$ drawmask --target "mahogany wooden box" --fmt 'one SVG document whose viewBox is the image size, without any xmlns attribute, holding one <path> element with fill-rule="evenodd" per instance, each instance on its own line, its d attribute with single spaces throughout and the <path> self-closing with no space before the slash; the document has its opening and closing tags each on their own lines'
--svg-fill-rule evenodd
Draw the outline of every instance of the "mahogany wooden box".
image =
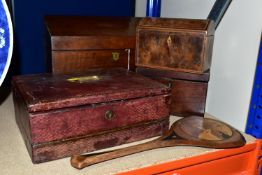
<svg viewBox="0 0 262 175">
<path fill-rule="evenodd" d="M 127 17 L 99 17 L 77 16 L 46 16 L 45 21 L 47 30 L 46 41 L 47 62 L 48 70 L 54 74 L 81 72 L 91 68 L 99 68 L 122 67 L 132 70 L 135 70 L 135 44 L 136 28 L 139 18 Z"/>
<path fill-rule="evenodd" d="M 82 74 L 55 75 L 50 74 L 23 75 L 14 77 L 12 83 L 16 120 L 33 163 L 38 163 L 52 160 L 101 149 L 148 138 L 159 135 L 168 130 L 169 122 L 170 88 L 158 82 L 132 72 L 119 68 L 114 69 L 106 69 L 90 70 Z"/>
<path fill-rule="evenodd" d="M 136 66 L 141 67 L 155 68 L 159 69 L 193 73 L 203 73 L 210 68 L 213 45 L 215 27 L 213 21 L 208 20 L 190 19 L 161 18 L 160 18 L 144 18 L 139 21 L 137 28 L 136 40 Z"/>
<path fill-rule="evenodd" d="M 192 115 L 204 116 L 205 110 L 207 93 L 209 77 L 210 75 L 209 71 L 201 74 L 195 74 L 191 73 L 179 72 L 167 70 L 156 69 L 139 67 L 136 68 L 136 72 L 143 75 L 163 83 L 170 87 L 172 89 L 171 92 L 172 93 L 171 98 L 170 112 L 172 115 L 186 117 Z"/>
</svg>

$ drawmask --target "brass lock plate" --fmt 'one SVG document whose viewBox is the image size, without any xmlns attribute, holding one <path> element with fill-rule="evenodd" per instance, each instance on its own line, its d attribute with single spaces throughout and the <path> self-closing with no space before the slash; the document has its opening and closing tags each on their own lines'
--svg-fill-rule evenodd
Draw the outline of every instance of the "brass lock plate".
<svg viewBox="0 0 262 175">
<path fill-rule="evenodd" d="M 120 53 L 118 52 L 112 52 L 112 58 L 114 61 L 118 61 L 120 58 Z"/>
<path fill-rule="evenodd" d="M 169 37 L 167 39 L 167 44 L 170 48 L 172 41 L 171 36 L 169 34 Z"/>
</svg>

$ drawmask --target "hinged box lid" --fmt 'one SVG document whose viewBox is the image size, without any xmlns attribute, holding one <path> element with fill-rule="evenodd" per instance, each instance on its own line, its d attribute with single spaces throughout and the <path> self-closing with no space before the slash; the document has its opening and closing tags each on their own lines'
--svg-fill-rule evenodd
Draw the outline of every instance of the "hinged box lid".
<svg viewBox="0 0 262 175">
<path fill-rule="evenodd" d="M 215 29 L 214 23 L 212 20 L 200 19 L 194 19 L 174 18 L 144 18 L 139 21 L 138 28 L 143 29 L 143 28 L 150 29 L 165 30 L 169 30 L 170 32 L 174 31 L 178 31 L 180 30 L 183 32 L 192 32 L 203 33 L 208 36 L 209 35 L 214 35 Z"/>
<path fill-rule="evenodd" d="M 79 16 L 46 16 L 45 21 L 49 35 L 50 35 L 52 44 L 52 50 L 75 50 L 98 49 L 116 49 L 135 48 L 135 43 L 136 27 L 140 18 L 128 17 L 107 17 Z"/>
<path fill-rule="evenodd" d="M 29 112 L 33 112 L 44 111 L 54 109 L 100 103 L 104 103 L 112 101 L 131 99 L 149 96 L 153 96 L 168 93 L 170 89 L 166 86 L 150 79 L 124 69 L 118 68 L 113 69 L 102 69 L 90 70 L 83 74 L 65 75 L 40 74 L 32 75 L 24 75 L 13 77 L 13 88 L 19 91 L 27 106 Z"/>
</svg>

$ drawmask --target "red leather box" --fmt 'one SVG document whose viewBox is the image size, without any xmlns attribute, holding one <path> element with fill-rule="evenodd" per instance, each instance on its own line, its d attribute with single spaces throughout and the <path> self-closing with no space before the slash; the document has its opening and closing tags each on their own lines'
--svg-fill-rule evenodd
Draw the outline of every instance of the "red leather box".
<svg viewBox="0 0 262 175">
<path fill-rule="evenodd" d="M 38 163 L 70 156 L 74 154 L 79 154 L 143 139 L 155 136 L 160 135 L 168 129 L 169 119 L 170 90 L 167 86 L 137 74 L 120 68 L 101 70 L 103 69 L 90 70 L 84 73 L 79 74 L 57 75 L 47 74 L 23 75 L 14 77 L 12 82 L 16 121 L 19 127 L 33 163 Z"/>
</svg>

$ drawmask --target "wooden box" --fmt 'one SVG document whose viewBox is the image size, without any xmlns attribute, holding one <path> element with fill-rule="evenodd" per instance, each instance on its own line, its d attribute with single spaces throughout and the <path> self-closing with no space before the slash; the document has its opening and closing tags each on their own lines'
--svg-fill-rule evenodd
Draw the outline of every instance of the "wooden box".
<svg viewBox="0 0 262 175">
<path fill-rule="evenodd" d="M 118 68 L 119 69 L 89 70 L 85 74 L 59 75 L 46 74 L 24 75 L 14 77 L 12 82 L 16 121 L 19 127 L 29 153 L 32 159 L 33 163 L 38 163 L 52 160 L 114 146 L 160 135 L 168 130 L 169 120 L 170 89 L 165 85 L 124 69 Z"/>
<path fill-rule="evenodd" d="M 171 100 L 170 113 L 173 115 L 185 117 L 192 115 L 204 116 L 205 111 L 207 91 L 210 72 L 208 71 L 204 73 L 200 74 L 196 74 L 166 70 L 139 67 L 135 70 L 138 73 L 163 83 L 170 87 L 171 87 L 172 91 Z"/>
<path fill-rule="evenodd" d="M 187 19 L 161 18 L 142 18 L 137 26 L 136 57 L 136 66 L 161 69 L 166 70 L 172 70 L 181 72 L 198 73 L 202 73 L 210 69 L 215 27 L 213 22 L 209 20 Z"/>
<path fill-rule="evenodd" d="M 136 28 L 139 18 L 125 17 L 105 17 L 71 16 L 47 16 L 45 19 L 47 30 L 46 44 L 48 70 L 54 74 L 81 72 L 91 68 L 99 68 L 122 67 L 131 70 L 135 70 L 135 42 Z"/>
</svg>

